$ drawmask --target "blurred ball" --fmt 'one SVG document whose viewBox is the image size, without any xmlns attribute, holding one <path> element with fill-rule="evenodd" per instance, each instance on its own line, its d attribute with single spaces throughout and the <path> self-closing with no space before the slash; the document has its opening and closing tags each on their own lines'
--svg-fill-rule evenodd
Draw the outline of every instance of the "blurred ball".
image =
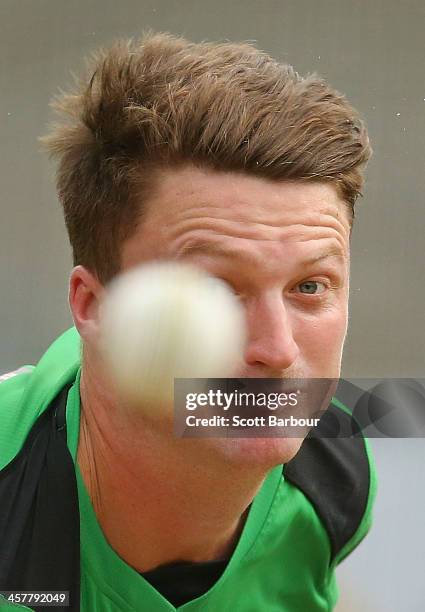
<svg viewBox="0 0 425 612">
<path fill-rule="evenodd" d="M 246 337 L 245 332 L 244 309 L 230 289 L 225 283 L 194 267 L 182 263 L 156 262 L 134 268 L 121 275 L 108 286 L 100 312 L 100 347 L 111 375 L 120 394 L 132 403 L 154 405 L 173 402 L 174 378 L 210 378 L 233 377 L 242 361 Z"/>
</svg>

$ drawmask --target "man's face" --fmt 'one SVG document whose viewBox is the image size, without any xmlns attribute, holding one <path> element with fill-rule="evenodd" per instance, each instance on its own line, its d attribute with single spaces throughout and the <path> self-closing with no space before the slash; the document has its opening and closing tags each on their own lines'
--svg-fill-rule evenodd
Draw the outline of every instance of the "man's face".
<svg viewBox="0 0 425 612">
<path fill-rule="evenodd" d="M 226 281 L 245 306 L 248 336 L 242 371 L 228 376 L 276 378 L 337 378 L 340 374 L 342 350 L 347 328 L 349 283 L 349 215 L 334 187 L 324 183 L 277 182 L 233 172 L 218 172 L 190 166 L 161 172 L 155 194 L 148 203 L 145 217 L 134 235 L 124 244 L 121 261 L 123 270 L 150 260 L 169 259 L 189 262 Z M 249 461 L 269 467 L 289 461 L 299 449 L 302 438 L 264 438 L 260 439 L 216 440 L 209 442 L 226 460 Z"/>
<path fill-rule="evenodd" d="M 349 277 L 349 215 L 334 187 L 321 183 L 280 183 L 237 173 L 226 173 L 192 167 L 163 171 L 159 178 L 155 196 L 149 201 L 146 216 L 137 231 L 124 245 L 122 255 L 122 270 L 156 258 L 179 260 L 196 265 L 228 283 L 245 306 L 248 335 L 243 370 L 237 375 L 251 377 L 335 378 L 339 376 L 343 344 L 347 329 Z"/>
</svg>

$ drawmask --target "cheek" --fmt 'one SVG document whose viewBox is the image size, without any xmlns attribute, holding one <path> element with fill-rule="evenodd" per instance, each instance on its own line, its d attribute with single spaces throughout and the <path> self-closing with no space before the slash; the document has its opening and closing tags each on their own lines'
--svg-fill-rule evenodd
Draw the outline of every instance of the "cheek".
<svg viewBox="0 0 425 612">
<path fill-rule="evenodd" d="M 337 306 L 330 307 L 317 315 L 304 315 L 300 313 L 294 315 L 294 335 L 301 352 L 307 362 L 326 365 L 335 364 L 339 364 L 341 357 L 344 342 L 347 331 L 348 317 L 348 313 L 347 304 L 344 302 Z"/>
</svg>

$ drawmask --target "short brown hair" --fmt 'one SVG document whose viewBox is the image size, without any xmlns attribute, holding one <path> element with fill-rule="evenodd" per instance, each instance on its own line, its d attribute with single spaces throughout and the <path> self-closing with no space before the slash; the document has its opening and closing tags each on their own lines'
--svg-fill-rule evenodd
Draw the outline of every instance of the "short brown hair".
<svg viewBox="0 0 425 612">
<path fill-rule="evenodd" d="M 109 49 L 98 52 L 92 61 L 89 74 L 79 82 L 76 91 L 60 96 L 53 105 L 68 118 L 54 127 L 43 140 L 51 154 L 59 158 L 57 186 L 73 251 L 74 265 L 83 264 L 103 282 L 110 280 L 120 269 L 120 252 L 123 241 L 131 236 L 142 214 L 152 170 L 163 165 L 186 163 L 203 164 L 218 170 L 241 171 L 275 180 L 303 180 L 324 181 L 334 183 L 353 216 L 355 201 L 363 186 L 363 169 L 371 153 L 366 128 L 346 99 L 315 74 L 302 78 L 289 65 L 278 63 L 265 53 L 246 43 L 192 43 L 169 34 L 148 33 L 140 41 L 120 40 Z"/>
</svg>

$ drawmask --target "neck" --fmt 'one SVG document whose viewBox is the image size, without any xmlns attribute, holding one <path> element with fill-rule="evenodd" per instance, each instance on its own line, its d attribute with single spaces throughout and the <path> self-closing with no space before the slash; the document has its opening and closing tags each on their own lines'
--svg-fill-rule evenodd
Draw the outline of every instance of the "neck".
<svg viewBox="0 0 425 612">
<path fill-rule="evenodd" d="M 139 572 L 144 572 L 166 563 L 177 561 L 201 562 L 230 556 L 238 540 L 249 506 L 260 487 L 270 466 L 266 467 L 242 465 L 235 461 L 229 461 L 229 454 L 223 453 L 215 440 L 174 438 L 171 427 L 159 428 L 143 417 L 142 411 L 134 413 L 121 409 L 112 393 L 105 392 L 106 386 L 96 379 L 89 367 L 84 367 L 81 379 L 81 406 L 80 433 L 77 460 L 98 520 L 106 539 L 121 558 Z"/>
</svg>

